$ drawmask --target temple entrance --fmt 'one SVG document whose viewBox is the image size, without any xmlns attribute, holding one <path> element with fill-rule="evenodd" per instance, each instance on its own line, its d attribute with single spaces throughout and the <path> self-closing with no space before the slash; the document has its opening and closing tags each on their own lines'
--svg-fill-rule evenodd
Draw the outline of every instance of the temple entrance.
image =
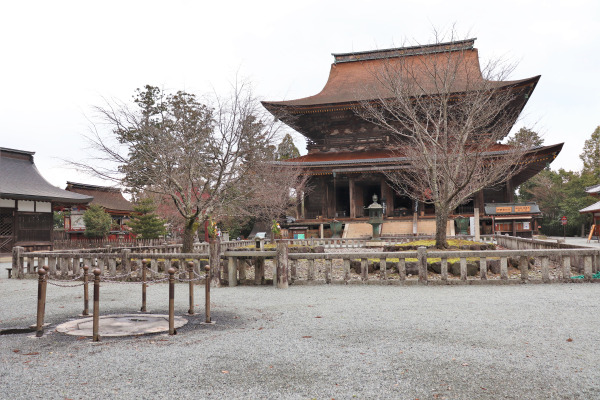
<svg viewBox="0 0 600 400">
<path fill-rule="evenodd" d="M 412 216 L 413 212 L 413 201 L 410 197 L 400 195 L 394 192 L 394 200 L 393 204 L 394 204 L 393 216 L 396 217 L 408 216 Z"/>
<path fill-rule="evenodd" d="M 350 202 L 349 187 L 347 182 L 343 183 L 336 183 L 336 198 L 335 217 L 338 218 L 345 218 L 350 216 Z"/>
</svg>

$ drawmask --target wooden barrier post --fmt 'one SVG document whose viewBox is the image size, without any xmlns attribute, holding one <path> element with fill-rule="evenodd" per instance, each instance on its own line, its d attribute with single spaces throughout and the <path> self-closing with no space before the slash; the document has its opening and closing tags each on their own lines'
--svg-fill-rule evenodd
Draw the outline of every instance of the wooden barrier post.
<svg viewBox="0 0 600 400">
<path fill-rule="evenodd" d="M 147 284 L 146 285 L 147 277 L 147 260 L 143 259 L 145 260 L 142 260 L 142 305 L 140 311 L 141 312 L 146 312 L 147 310 L 146 306 L 146 302 L 147 296 L 146 298 Z"/>
<path fill-rule="evenodd" d="M 426 252 L 427 248 L 423 246 L 419 246 L 417 250 L 418 254 L 419 274 L 419 283 L 427 283 L 427 259 Z"/>
<path fill-rule="evenodd" d="M 205 313 L 206 317 L 205 322 L 207 323 L 211 323 L 210 308 L 210 266 L 207 265 L 205 268 Z"/>
<path fill-rule="evenodd" d="M 40 267 L 37 272 L 38 272 L 38 297 L 37 312 L 36 333 L 36 337 L 40 337 L 43 336 L 43 328 L 45 309 L 46 285 L 46 273 L 45 269 Z"/>
<path fill-rule="evenodd" d="M 93 341 L 97 342 L 101 339 L 98 333 L 99 329 L 99 307 L 100 285 L 100 273 L 102 272 L 97 268 L 93 270 L 94 278 L 94 297 L 93 302 L 94 300 L 93 309 Z"/>
<path fill-rule="evenodd" d="M 288 288 L 288 273 L 287 275 L 288 267 L 288 245 L 282 242 L 278 242 L 277 245 L 276 268 L 276 274 L 277 288 L 282 289 Z"/>
<path fill-rule="evenodd" d="M 173 267 L 168 270 L 169 276 L 169 335 L 175 335 L 176 331 L 174 327 L 174 290 L 175 292 L 174 285 L 174 275 L 176 271 Z"/>
<path fill-rule="evenodd" d="M 189 263 L 188 261 L 188 275 L 189 283 L 188 288 L 189 286 L 189 305 L 188 314 L 193 315 L 194 313 L 194 293 L 193 284 L 194 266 L 194 262 L 190 261 Z"/>
<path fill-rule="evenodd" d="M 89 266 L 85 264 L 83 268 L 84 272 L 84 309 L 82 313 L 83 316 L 88 316 L 89 314 L 89 287 L 88 289 L 89 276 L 88 274 Z"/>
</svg>

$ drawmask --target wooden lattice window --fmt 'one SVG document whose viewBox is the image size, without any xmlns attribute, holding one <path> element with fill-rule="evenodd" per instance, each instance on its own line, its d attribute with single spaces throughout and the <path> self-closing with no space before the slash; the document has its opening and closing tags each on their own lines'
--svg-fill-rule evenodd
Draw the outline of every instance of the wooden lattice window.
<svg viewBox="0 0 600 400">
<path fill-rule="evenodd" d="M 17 219 L 17 242 L 50 242 L 53 223 L 53 217 L 52 213 L 19 213 Z"/>
<path fill-rule="evenodd" d="M 0 209 L 0 253 L 6 253 L 11 252 L 13 244 L 14 234 L 14 217 L 12 209 Z"/>
</svg>

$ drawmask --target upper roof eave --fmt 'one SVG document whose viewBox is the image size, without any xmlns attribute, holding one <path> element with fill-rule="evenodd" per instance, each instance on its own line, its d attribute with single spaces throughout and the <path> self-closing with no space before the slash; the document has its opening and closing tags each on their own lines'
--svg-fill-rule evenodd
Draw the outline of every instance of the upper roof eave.
<svg viewBox="0 0 600 400">
<path fill-rule="evenodd" d="M 380 100 L 375 98 L 366 98 L 366 96 L 351 98 L 340 98 L 339 101 L 331 101 L 331 96 L 324 101 L 318 100 L 325 98 L 322 93 L 316 95 L 293 100 L 279 101 L 261 101 L 261 104 L 269 111 L 273 113 L 281 112 L 283 110 L 288 110 L 289 113 L 294 114 L 319 110 L 320 111 L 338 111 L 340 109 L 357 107 L 362 102 L 375 102 Z M 534 84 L 534 89 L 542 75 L 538 75 L 533 77 L 518 80 L 506 81 L 498 81 L 496 89 L 510 88 L 512 87 L 517 88 Z M 458 96 L 465 92 L 457 91 L 451 93 Z M 433 96 L 438 93 L 430 93 Z"/>
</svg>

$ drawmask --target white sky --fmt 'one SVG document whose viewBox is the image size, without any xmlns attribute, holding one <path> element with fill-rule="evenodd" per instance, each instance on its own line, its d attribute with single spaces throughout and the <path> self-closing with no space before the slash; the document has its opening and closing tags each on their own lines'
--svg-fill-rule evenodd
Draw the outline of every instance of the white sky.
<svg viewBox="0 0 600 400">
<path fill-rule="evenodd" d="M 224 93 L 237 72 L 252 82 L 256 95 L 265 100 L 295 99 L 318 93 L 326 83 L 334 53 L 400 46 L 407 40 L 425 44 L 431 41 L 433 28 L 446 30 L 454 24 L 461 37 L 477 37 L 476 45 L 482 59 L 501 56 L 520 63 L 511 78 L 519 79 L 538 75 L 542 77 L 515 129 L 525 126 L 532 127 L 542 134 L 546 144 L 565 142 L 563 150 L 551 167 L 578 170 L 583 143 L 600 123 L 600 4 L 597 0 L 544 1 L 510 0 L 489 2 L 456 0 L 322 1 L 175 1 L 63 1 L 3 1 L 0 6 L 0 77 L 2 93 L 0 97 L 0 146 L 36 152 L 35 161 L 43 176 L 53 184 L 64 188 L 67 181 L 103 183 L 64 166 L 61 158 L 82 159 L 87 147 L 83 137 L 88 128 L 92 105 L 102 104 L 102 97 L 129 100 L 137 88 L 147 84 L 202 94 L 213 90 Z M 299 136 L 297 145 L 305 151 Z"/>
</svg>

